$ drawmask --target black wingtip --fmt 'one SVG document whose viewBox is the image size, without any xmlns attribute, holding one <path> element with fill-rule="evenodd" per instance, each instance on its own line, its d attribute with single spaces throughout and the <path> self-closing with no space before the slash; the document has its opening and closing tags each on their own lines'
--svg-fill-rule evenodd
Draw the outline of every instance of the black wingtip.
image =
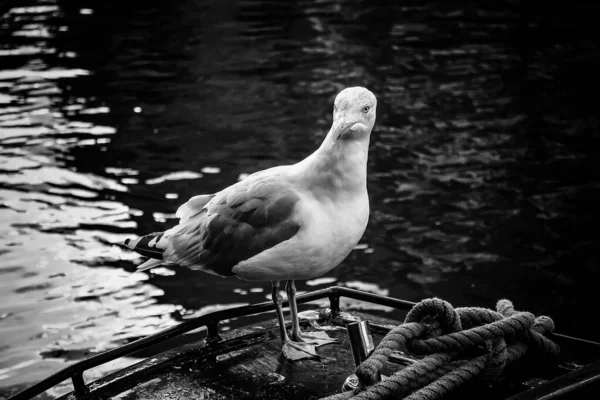
<svg viewBox="0 0 600 400">
<path fill-rule="evenodd" d="M 162 260 L 163 249 L 156 246 L 157 242 L 162 238 L 164 232 L 154 232 L 156 233 L 151 233 L 133 241 L 126 239 L 125 241 L 125 245 L 142 255 L 150 258 Z M 152 245 L 149 244 L 153 241 Z"/>
</svg>

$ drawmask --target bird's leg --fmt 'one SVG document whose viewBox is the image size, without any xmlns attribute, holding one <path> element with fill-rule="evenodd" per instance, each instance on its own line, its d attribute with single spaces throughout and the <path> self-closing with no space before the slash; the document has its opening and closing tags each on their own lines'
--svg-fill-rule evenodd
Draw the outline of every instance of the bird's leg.
<svg viewBox="0 0 600 400">
<path fill-rule="evenodd" d="M 281 338 L 284 343 L 289 340 L 286 329 L 285 324 L 285 320 L 283 314 L 282 307 L 282 303 L 283 299 L 280 293 L 280 281 L 272 281 L 272 299 L 274 303 L 276 308 L 276 312 L 279 325 Z"/>
<path fill-rule="evenodd" d="M 301 337 L 296 299 L 296 291 L 295 284 L 293 280 L 288 280 L 286 284 L 286 291 L 289 303 L 292 322 L 292 339 L 299 342 L 303 341 Z"/>
<path fill-rule="evenodd" d="M 308 343 L 294 342 L 288 336 L 285 325 L 285 320 L 283 315 L 282 306 L 283 298 L 280 292 L 280 281 L 272 281 L 272 298 L 276 308 L 276 312 L 279 324 L 282 341 L 282 350 L 284 357 L 290 361 L 294 361 L 311 358 L 318 358 L 315 347 L 314 345 Z"/>
<path fill-rule="evenodd" d="M 325 332 L 320 331 L 308 333 L 302 333 L 300 330 L 297 305 L 296 300 L 296 288 L 293 280 L 288 280 L 286 286 L 287 297 L 289 302 L 292 322 L 292 332 L 291 336 L 294 341 L 314 344 L 317 346 L 339 342 L 339 340 L 330 338 Z"/>
</svg>

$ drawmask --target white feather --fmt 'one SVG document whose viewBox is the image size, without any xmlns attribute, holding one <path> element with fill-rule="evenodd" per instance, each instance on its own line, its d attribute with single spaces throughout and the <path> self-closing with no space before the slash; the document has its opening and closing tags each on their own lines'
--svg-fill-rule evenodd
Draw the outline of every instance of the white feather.
<svg viewBox="0 0 600 400">
<path fill-rule="evenodd" d="M 207 203 L 215 196 L 211 194 L 209 195 L 199 195 L 193 197 L 187 202 L 180 206 L 176 212 L 176 217 L 180 219 L 180 223 L 186 222 L 188 220 L 202 210 Z"/>
<path fill-rule="evenodd" d="M 151 269 L 159 266 L 163 264 L 163 260 L 152 259 L 150 259 L 138 266 L 136 272 L 139 272 Z"/>
</svg>

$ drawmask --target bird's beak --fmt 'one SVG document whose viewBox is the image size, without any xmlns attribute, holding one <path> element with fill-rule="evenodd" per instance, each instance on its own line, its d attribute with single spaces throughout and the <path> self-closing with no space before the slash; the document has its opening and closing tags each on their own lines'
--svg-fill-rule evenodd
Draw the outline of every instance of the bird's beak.
<svg viewBox="0 0 600 400">
<path fill-rule="evenodd" d="M 334 121 L 332 125 L 332 129 L 333 129 L 335 134 L 334 136 L 336 140 L 346 133 L 351 129 L 354 124 L 349 122 L 346 114 L 342 114 L 337 116 Z"/>
</svg>

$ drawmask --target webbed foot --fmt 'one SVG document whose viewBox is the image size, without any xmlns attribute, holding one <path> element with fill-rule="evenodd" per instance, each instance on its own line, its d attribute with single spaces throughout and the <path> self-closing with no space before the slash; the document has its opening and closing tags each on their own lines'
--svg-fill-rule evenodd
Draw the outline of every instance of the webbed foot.
<svg viewBox="0 0 600 400">
<path fill-rule="evenodd" d="M 341 341 L 334 338 L 329 337 L 326 332 L 320 331 L 313 331 L 309 333 L 298 333 L 296 340 L 315 345 L 317 347 L 329 344 L 338 343 Z"/>
<path fill-rule="evenodd" d="M 305 359 L 312 359 L 319 358 L 316 352 L 316 346 L 312 344 L 300 342 L 296 342 L 289 340 L 283 343 L 282 350 L 283 354 L 286 359 L 291 362 L 300 360 Z"/>
</svg>

